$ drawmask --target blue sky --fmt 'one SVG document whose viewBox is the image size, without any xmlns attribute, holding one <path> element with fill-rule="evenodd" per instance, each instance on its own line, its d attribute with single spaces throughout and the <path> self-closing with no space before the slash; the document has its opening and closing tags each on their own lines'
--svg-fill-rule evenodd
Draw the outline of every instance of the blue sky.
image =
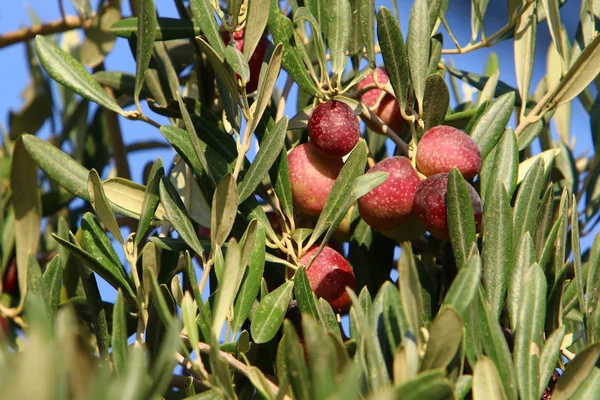
<svg viewBox="0 0 600 400">
<path fill-rule="evenodd" d="M 0 123 L 6 128 L 8 124 L 8 110 L 18 110 L 22 103 L 20 93 L 27 84 L 29 77 L 23 45 L 15 45 L 0 50 L 0 87 L 2 95 L 0 99 Z M 59 19 L 60 15 L 57 1 L 43 0 L 14 0 L 0 2 L 0 33 L 11 31 L 31 24 L 30 11 L 34 12 L 41 21 L 48 21 Z M 506 41 L 491 49 L 483 49 L 461 56 L 444 57 L 451 58 L 457 68 L 482 74 L 487 59 L 492 51 L 498 53 L 500 62 L 500 78 L 510 85 L 516 86 L 512 41 Z M 470 0 L 453 0 L 448 18 L 449 23 L 461 44 L 466 45 L 471 37 L 469 18 Z M 572 134 L 577 136 L 575 155 L 579 155 L 587 149 L 592 149 L 589 119 L 578 101 L 573 102 L 573 111 Z M 164 141 L 158 130 L 143 123 L 120 119 L 126 145 L 143 140 Z M 532 90 L 544 75 L 546 66 L 546 53 L 551 40 L 545 21 L 539 27 L 536 59 L 532 84 Z M 115 49 L 106 60 L 106 69 L 133 72 L 135 68 L 126 40 L 119 39 L 116 43 Z M 174 154 L 171 150 L 137 152 L 130 160 L 133 181 L 141 182 L 143 165 L 160 155 L 168 166 Z M 507 15 L 505 1 L 491 1 L 486 18 L 486 28 L 489 35 L 504 25 Z M 571 0 L 561 9 L 562 19 L 570 38 L 574 37 L 577 26 L 580 2 Z M 177 16 L 172 0 L 156 0 L 157 10 L 161 16 Z M 406 32 L 411 1 L 399 0 L 402 31 Z M 67 14 L 75 15 L 74 9 L 69 1 L 63 0 Z M 39 134 L 43 137 L 47 137 L 51 130 L 47 123 Z M 593 235 L 589 235 L 582 244 L 584 249 L 588 246 Z M 445 48 L 453 47 L 447 35 L 445 35 Z M 296 107 L 293 101 L 287 104 L 289 113 Z M 124 15 L 129 15 L 127 1 L 123 1 L 124 5 Z M 377 1 L 378 5 L 382 4 L 392 9 L 391 3 Z"/>
</svg>

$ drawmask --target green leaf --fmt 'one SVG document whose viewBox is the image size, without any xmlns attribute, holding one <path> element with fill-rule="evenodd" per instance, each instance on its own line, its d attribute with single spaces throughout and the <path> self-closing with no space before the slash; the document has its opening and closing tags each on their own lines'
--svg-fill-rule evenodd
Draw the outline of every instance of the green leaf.
<svg viewBox="0 0 600 400">
<path fill-rule="evenodd" d="M 558 54 L 564 59 L 567 55 L 563 44 L 561 28 L 561 24 L 558 1 L 542 0 L 542 4 L 547 17 L 546 19 L 548 24 L 550 33 Z"/>
<path fill-rule="evenodd" d="M 85 69 L 79 62 L 66 52 L 57 47 L 52 40 L 38 34 L 35 39 L 35 50 L 44 69 L 50 77 L 83 97 L 119 114 L 124 115 L 125 113 L 112 97 L 108 95 L 101 86 Z"/>
<path fill-rule="evenodd" d="M 446 115 L 450 101 L 448 88 L 443 77 L 439 74 L 435 73 L 427 77 L 424 92 L 422 118 L 424 122 L 424 132 L 435 126 L 442 124 Z"/>
<path fill-rule="evenodd" d="M 269 171 L 270 178 L 279 202 L 280 208 L 289 220 L 293 220 L 293 205 L 291 184 L 288 164 L 287 151 L 284 145 L 282 150 Z"/>
<path fill-rule="evenodd" d="M 25 144 L 25 134 L 22 140 L 18 140 L 13 149 L 12 162 L 10 174 L 10 189 L 12 193 L 12 206 L 14 213 L 14 233 L 16 244 L 16 254 L 17 276 L 21 298 L 19 303 L 22 307 L 26 295 L 28 282 L 26 265 L 30 254 L 36 254 L 39 245 L 40 237 L 39 233 L 41 224 L 42 206 L 37 181 L 37 168 L 32 159 Z"/>
<path fill-rule="evenodd" d="M 305 248 L 312 246 L 329 227 L 335 219 L 336 214 L 349 196 L 352 189 L 351 183 L 359 176 L 363 174 L 367 159 L 368 151 L 365 140 L 360 140 L 349 156 L 341 170 L 333 186 L 324 208 L 319 217 L 312 234 Z"/>
<path fill-rule="evenodd" d="M 166 391 L 172 376 L 171 374 L 177 363 L 173 354 L 178 351 L 181 346 L 179 336 L 181 329 L 180 322 L 177 319 L 168 325 L 160 346 L 158 354 L 154 360 L 150 371 L 152 384 L 146 396 L 142 396 L 142 398 L 150 398 L 159 393 L 163 393 Z"/>
<path fill-rule="evenodd" d="M 304 357 L 304 353 L 297 334 L 292 324 L 288 321 L 286 321 L 283 328 L 284 334 L 282 341 L 284 343 L 283 347 L 285 363 L 287 368 L 287 375 L 290 382 L 295 399 L 302 400 L 310 400 L 312 391 L 309 373 Z M 288 284 L 292 281 L 287 281 Z"/>
<path fill-rule="evenodd" d="M 460 315 L 449 306 L 439 313 L 429 330 L 430 334 L 428 345 L 420 367 L 421 371 L 433 369 L 445 369 L 455 356 L 462 342 L 463 330 L 463 324 Z"/>
<path fill-rule="evenodd" d="M 238 50 L 234 47 L 233 42 L 225 48 L 224 58 L 232 69 L 234 71 L 239 75 L 243 83 L 247 83 L 250 79 L 250 69 L 247 61 L 245 56 Z"/>
<path fill-rule="evenodd" d="M 419 345 L 421 341 L 420 327 L 422 326 L 422 312 L 423 308 L 421 294 L 421 288 L 412 248 L 409 242 L 404 242 L 401 247 L 401 254 L 398 263 L 398 282 L 403 308 L 407 315 L 408 323 L 412 333 L 416 337 L 416 341 Z"/>
<path fill-rule="evenodd" d="M 325 74 L 327 70 L 327 64 L 325 50 L 325 46 L 323 42 L 322 32 L 321 28 L 319 24 L 313 15 L 307 7 L 299 7 L 296 11 L 294 15 L 294 22 L 299 26 L 303 21 L 307 21 L 310 25 L 310 30 L 316 33 L 312 35 L 312 39 L 315 47 L 314 51 L 316 55 L 319 65 L 320 70 Z"/>
<path fill-rule="evenodd" d="M 319 319 L 324 328 L 340 340 L 342 340 L 342 334 L 341 336 L 340 326 L 338 322 L 337 317 L 331 306 L 327 301 L 320 297 L 317 301 Z"/>
<path fill-rule="evenodd" d="M 95 216 L 91 213 L 87 212 L 83 216 L 81 220 L 81 234 L 82 240 L 81 244 L 84 250 L 96 258 L 100 263 L 104 264 L 106 269 L 117 271 L 123 278 L 127 279 L 127 275 L 121 266 L 120 260 L 103 228 Z"/>
<path fill-rule="evenodd" d="M 529 91 L 533 69 L 537 34 L 537 15 L 536 13 L 537 3 L 533 3 L 518 17 L 515 26 L 514 52 L 516 72 L 516 80 L 520 95 L 522 99 L 527 99 Z M 521 115 L 525 114 L 525 106 L 522 106 Z"/>
<path fill-rule="evenodd" d="M 460 270 L 465 264 L 472 245 L 476 242 L 476 229 L 471 196 L 467 188 L 467 184 L 462 175 L 455 167 L 450 172 L 448 177 L 447 192 L 447 208 L 448 226 L 453 250 L 458 269 Z"/>
<path fill-rule="evenodd" d="M 387 8 L 383 7 L 379 10 L 377 22 L 378 22 L 377 32 L 385 67 L 387 69 L 389 78 L 401 111 L 405 110 L 407 103 L 409 80 L 409 68 L 407 51 L 399 24 L 391 12 Z"/>
<path fill-rule="evenodd" d="M 479 90 L 482 91 L 491 78 L 490 77 L 452 68 L 451 66 L 446 65 L 445 68 L 452 77 L 458 78 Z M 522 100 L 517 93 L 517 89 L 509 85 L 502 81 L 497 82 L 493 97 L 497 98 L 505 94 L 512 92 L 515 96 L 515 106 L 519 106 L 522 104 Z"/>
<path fill-rule="evenodd" d="M 260 289 L 261 280 L 263 275 L 266 255 L 265 242 L 266 238 L 265 231 L 262 225 L 257 222 L 254 240 L 246 239 L 243 244 L 243 253 L 249 246 L 251 250 L 248 263 L 248 268 L 245 273 L 243 280 L 235 301 L 232 324 L 232 331 L 236 332 L 241 329 L 244 322 L 250 314 L 252 307 L 255 302 Z"/>
<path fill-rule="evenodd" d="M 499 318 L 502 311 L 513 259 L 513 244 L 512 237 L 513 229 L 512 210 L 510 206 L 510 200 L 501 181 L 497 180 L 494 185 L 483 215 L 483 249 L 482 253 L 485 288 L 488 295 L 489 306 L 492 314 Z"/>
<path fill-rule="evenodd" d="M 186 330 L 189 341 L 192 349 L 197 349 L 199 341 L 199 335 L 198 326 L 196 322 L 197 306 L 189 292 L 186 291 L 181 301 L 181 312 L 183 324 Z"/>
<path fill-rule="evenodd" d="M 596 341 L 600 339 L 600 320 L 594 320 L 593 315 L 600 310 L 600 256 L 600 234 L 596 234 L 590 252 L 590 258 L 588 262 L 588 274 L 586 278 L 586 303 L 585 307 L 586 317 L 588 321 L 595 321 L 589 325 L 591 325 L 589 331 L 590 341 Z"/>
<path fill-rule="evenodd" d="M 571 204 L 571 239 L 573 259 L 574 279 L 576 284 L 578 301 L 582 308 L 585 307 L 586 299 L 584 294 L 585 286 L 585 279 L 582 268 L 582 262 L 580 234 L 579 230 L 580 226 L 578 208 L 578 202 L 575 194 L 573 194 Z"/>
<path fill-rule="evenodd" d="M 558 364 L 561 344 L 565 335 L 565 326 L 563 325 L 556 330 L 546 339 L 540 357 L 540 376 L 538 392 L 540 397 L 541 397 L 551 378 Z"/>
<path fill-rule="evenodd" d="M 235 180 L 231 174 L 228 174 L 220 181 L 215 190 L 212 203 L 211 212 L 211 235 L 213 246 L 221 246 L 226 240 L 233 226 L 238 206 L 238 194 Z"/>
<path fill-rule="evenodd" d="M 469 309 L 476 294 L 481 277 L 482 272 L 481 259 L 478 255 L 471 255 L 463 268 L 459 270 L 458 274 L 454 279 L 443 301 L 443 306 L 450 306 L 458 311 L 461 315 L 463 320 L 466 320 Z"/>
<path fill-rule="evenodd" d="M 490 105 L 483 113 L 474 126 L 471 132 L 471 136 L 478 146 L 481 152 L 482 159 L 485 159 L 486 157 L 495 146 L 500 139 L 512 114 L 515 104 L 515 92 L 510 92 L 498 97 L 495 102 Z"/>
<path fill-rule="evenodd" d="M 227 314 L 232 306 L 239 288 L 247 266 L 241 262 L 241 250 L 236 240 L 233 239 L 228 242 L 227 252 L 225 260 L 225 265 L 222 276 L 228 278 L 219 280 L 219 286 L 212 315 L 213 317 L 212 333 L 215 338 L 220 336 Z"/>
<path fill-rule="evenodd" d="M 302 325 L 303 337 L 307 354 L 313 392 L 312 398 L 325 398 L 336 392 L 337 386 L 335 380 L 335 376 L 338 366 L 336 354 L 336 349 L 331 339 L 315 319 L 307 315 L 302 315 Z"/>
<path fill-rule="evenodd" d="M 267 174 L 275 161 L 280 155 L 283 148 L 286 135 L 287 121 L 287 117 L 283 117 L 273 128 L 264 135 L 260 143 L 260 148 L 255 158 L 239 186 L 239 201 L 242 202 L 252 195 L 257 187 Z"/>
<path fill-rule="evenodd" d="M 257 93 L 257 98 L 251 120 L 251 126 L 249 131 L 252 132 L 255 130 L 259 123 L 267 106 L 271 100 L 271 96 L 276 83 L 277 78 L 279 74 L 282 60 L 282 54 L 283 48 L 279 43 L 273 52 L 267 68 L 266 72 L 262 73 L 259 79 Z"/>
<path fill-rule="evenodd" d="M 513 238 L 521 238 L 525 232 L 529 232 L 534 236 L 535 213 L 531 210 L 536 210 L 540 195 L 544 185 L 544 178 L 543 169 L 544 165 L 543 160 L 538 159 L 530 169 L 520 187 L 517 196 L 513 212 Z M 514 248 L 517 243 L 513 243 Z"/>
<path fill-rule="evenodd" d="M 276 45 L 280 43 L 283 45 L 283 65 L 287 72 L 291 75 L 302 90 L 311 95 L 322 98 L 322 94 L 316 85 L 314 78 L 310 75 L 309 71 L 305 65 L 298 46 L 302 46 L 301 42 L 296 40 L 294 28 L 291 21 L 280 10 L 278 4 L 275 0 L 271 0 L 271 4 L 268 24 L 269 30 L 273 37 L 273 40 Z"/>
<path fill-rule="evenodd" d="M 159 188 L 160 199 L 169 221 L 182 238 L 196 254 L 203 257 L 204 251 L 199 241 L 195 230 L 191 222 L 186 213 L 184 204 L 171 183 L 168 178 L 163 176 L 160 181 Z"/>
<path fill-rule="evenodd" d="M 117 297 L 114 305 L 112 319 L 111 347 L 112 351 L 112 359 L 117 376 L 121 376 L 126 372 L 127 344 L 127 332 L 125 308 L 123 294 L 120 289 L 117 293 Z"/>
<path fill-rule="evenodd" d="M 514 348 L 514 360 L 517 373 L 517 381 L 521 398 L 533 400 L 539 398 L 538 389 L 540 376 L 539 363 L 542 337 L 546 312 L 546 292 L 547 283 L 543 272 L 537 264 L 533 264 L 525 273 L 522 291 L 522 307 L 520 311 L 516 329 Z"/>
<path fill-rule="evenodd" d="M 105 195 L 101 180 L 96 171 L 93 168 L 88 175 L 88 191 L 91 203 L 99 218 L 106 226 L 113 236 L 119 243 L 124 244 L 123 238 L 121 234 L 120 229 L 115 216 L 110 208 L 108 200 Z"/>
<path fill-rule="evenodd" d="M 572 396 L 582 384 L 592 371 L 600 356 L 600 343 L 595 343 L 584 350 L 578 353 L 576 357 L 570 362 L 568 364 L 563 374 L 560 378 L 553 392 L 552 397 L 555 400 L 571 399 Z"/>
<path fill-rule="evenodd" d="M 404 400 L 441 399 L 447 398 L 452 396 L 452 386 L 442 371 L 437 370 L 433 370 L 420 373 L 413 379 L 398 386 L 394 390 L 395 394 L 392 398 L 400 398 Z"/>
<path fill-rule="evenodd" d="M 326 37 L 330 50 L 330 54 L 332 66 L 332 72 L 340 78 L 347 62 L 345 53 L 348 48 L 351 25 L 351 12 L 349 0 L 333 0 L 326 9 L 327 23 Z"/>
<path fill-rule="evenodd" d="M 136 183 L 129 180 L 117 177 L 109 179 L 103 182 L 103 186 L 104 192 L 113 210 L 118 213 L 127 216 L 131 216 L 132 218 L 139 219 L 142 212 L 146 188 L 142 185 Z M 154 217 L 160 220 L 164 220 L 166 216 L 164 208 L 159 204 L 155 211 Z"/>
<path fill-rule="evenodd" d="M 473 398 L 476 399 L 502 400 L 506 400 L 507 398 L 497 369 L 493 362 L 487 357 L 482 357 L 477 362 L 474 369 L 473 380 Z"/>
<path fill-rule="evenodd" d="M 554 90 L 549 104 L 557 107 L 570 101 L 587 87 L 590 83 L 600 72 L 600 36 L 596 36 L 592 42 L 587 46 L 571 66 Z"/>
<path fill-rule="evenodd" d="M 301 266 L 295 271 L 294 278 L 294 292 L 295 298 L 298 304 L 298 307 L 302 313 L 310 315 L 317 320 L 319 319 L 319 312 L 317 308 L 316 298 L 312 290 L 305 271 L 305 267 Z"/>
<path fill-rule="evenodd" d="M 243 53 L 249 61 L 262 36 L 268 22 L 270 12 L 271 0 L 248 0 L 247 18 L 246 16 L 247 21 L 252 21 L 252 23 L 246 25 L 244 36 L 244 40 Z"/>
<path fill-rule="evenodd" d="M 164 170 L 162 161 L 159 157 L 153 164 L 148 175 L 148 181 L 141 210 L 135 237 L 135 245 L 138 246 L 150 226 L 151 221 L 155 213 L 160 202 L 159 186 L 161 177 L 164 176 Z"/>
<path fill-rule="evenodd" d="M 64 263 L 59 253 L 58 255 L 57 253 L 47 265 L 43 275 L 43 282 L 42 282 L 45 292 L 47 293 L 48 299 L 47 299 L 51 314 L 54 315 L 58 308 L 60 301 L 64 269 Z"/>
<path fill-rule="evenodd" d="M 374 44 L 375 18 L 376 20 L 375 11 L 375 4 L 374 0 L 358 0 L 358 13 L 360 21 L 360 27 L 356 26 L 353 28 L 361 30 L 362 36 L 367 54 L 367 58 L 371 67 L 375 66 L 375 48 Z"/>
<path fill-rule="evenodd" d="M 409 21 L 407 41 L 408 55 L 408 59 L 410 70 L 411 81 L 419 107 L 419 110 L 423 110 L 423 100 L 429 60 L 429 44 L 431 33 L 428 5 L 427 0 L 415 0 L 411 9 Z"/>
<path fill-rule="evenodd" d="M 288 281 L 267 295 L 266 297 L 262 299 L 252 318 L 251 329 L 252 337 L 256 343 L 265 343 L 272 339 L 279 329 L 283 321 L 289 303 L 292 297 L 292 293 L 294 281 Z"/>
<path fill-rule="evenodd" d="M 154 41 L 164 41 L 177 39 L 192 38 L 201 34 L 200 26 L 189 20 L 161 17 L 157 17 L 156 21 L 154 37 Z M 138 33 L 138 17 L 132 17 L 119 20 L 110 27 L 110 32 L 116 36 L 129 39 Z"/>
<path fill-rule="evenodd" d="M 516 188 L 519 167 L 518 160 L 518 153 L 516 137 L 513 130 L 509 128 L 505 130 L 497 145 L 489 154 L 484 161 L 484 164 L 491 165 L 489 172 L 484 176 L 483 171 L 488 168 L 483 167 L 480 175 L 482 183 L 481 185 L 482 199 L 484 206 L 494 189 L 496 180 L 502 182 L 509 198 L 511 198 Z"/>
<path fill-rule="evenodd" d="M 154 0 L 141 0 L 139 3 L 140 12 L 137 20 L 136 51 L 136 74 L 134 100 L 140 112 L 139 95 L 142 89 L 144 82 L 145 73 L 149 65 L 154 45 L 157 23 Z"/>
<path fill-rule="evenodd" d="M 215 49 L 218 54 L 224 54 L 225 50 L 225 46 L 218 26 L 214 16 L 214 10 L 211 4 L 210 0 L 191 0 L 190 5 L 193 18 L 200 27 L 203 33 L 206 37 L 211 46 Z"/>
</svg>

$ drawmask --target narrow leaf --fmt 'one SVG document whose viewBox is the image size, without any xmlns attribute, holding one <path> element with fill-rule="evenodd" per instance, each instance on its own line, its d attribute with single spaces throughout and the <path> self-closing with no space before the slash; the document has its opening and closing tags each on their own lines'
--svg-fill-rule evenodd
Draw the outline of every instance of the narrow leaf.
<svg viewBox="0 0 600 400">
<path fill-rule="evenodd" d="M 423 100 L 429 60 L 429 44 L 431 32 L 428 4 L 427 0 L 415 0 L 411 9 L 408 27 L 407 46 L 411 80 L 412 84 L 418 104 L 419 110 L 423 110 Z"/>
<path fill-rule="evenodd" d="M 279 329 L 283 321 L 289 303 L 292 297 L 293 281 L 288 281 L 263 298 L 254 314 L 251 325 L 251 329 L 252 337 L 256 343 L 265 343 L 272 339 Z"/>
<path fill-rule="evenodd" d="M 140 12 L 137 19 L 136 56 L 136 70 L 134 100 L 139 112 L 140 110 L 139 99 L 139 95 L 142 89 L 144 82 L 145 73 L 149 65 L 154 46 L 157 24 L 155 5 L 153 0 L 142 0 L 139 4 Z"/>
<path fill-rule="evenodd" d="M 91 203 L 99 218 L 106 226 L 113 236 L 119 243 L 124 244 L 124 241 L 119 228 L 116 218 L 111 209 L 107 198 L 104 192 L 103 186 L 97 172 L 92 168 L 88 176 L 88 191 Z"/>
<path fill-rule="evenodd" d="M 472 245 L 476 242 L 476 231 L 473 207 L 471 200 L 471 196 L 467 188 L 467 184 L 459 171 L 455 167 L 449 172 L 447 187 L 447 206 L 448 226 L 453 250 L 458 269 L 460 270 L 465 264 Z"/>
</svg>

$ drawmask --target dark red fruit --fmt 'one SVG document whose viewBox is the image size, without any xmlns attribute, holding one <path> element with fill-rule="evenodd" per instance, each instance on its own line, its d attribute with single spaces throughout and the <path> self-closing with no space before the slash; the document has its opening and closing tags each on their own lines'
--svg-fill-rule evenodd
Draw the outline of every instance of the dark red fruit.
<svg viewBox="0 0 600 400">
<path fill-rule="evenodd" d="M 391 230 L 396 228 L 406 221 L 412 210 L 416 190 L 421 181 L 419 176 L 412 166 L 409 158 L 397 156 L 381 161 L 371 168 L 367 173 L 382 171 L 390 173 L 388 179 L 382 184 L 358 199 L 359 212 L 364 221 L 372 227 L 379 230 Z"/>
<path fill-rule="evenodd" d="M 362 95 L 361 100 L 376 115 L 397 134 L 401 133 L 404 127 L 405 121 L 401 114 L 398 102 L 393 96 L 380 89 L 375 88 L 368 91 Z M 389 79 L 386 68 L 378 67 L 373 74 L 369 75 L 358 84 L 358 89 L 361 89 L 368 85 L 375 84 L 374 75 L 376 75 L 379 84 L 386 85 Z"/>
<path fill-rule="evenodd" d="M 11 261 L 6 269 L 3 279 L 2 284 L 2 291 L 9 294 L 13 296 L 18 296 L 19 292 L 18 287 L 18 276 L 16 262 L 16 258 L 13 257 L 12 261 Z"/>
<path fill-rule="evenodd" d="M 349 153 L 357 144 L 360 136 L 360 124 L 352 109 L 347 104 L 334 100 L 330 100 L 320 104 L 314 109 L 308 122 L 308 133 L 311 141 L 319 151 L 326 156 L 336 158 L 342 157 Z"/>
<path fill-rule="evenodd" d="M 248 61 L 250 72 L 250 79 L 246 84 L 246 89 L 247 93 L 253 92 L 257 89 L 261 67 L 269 43 L 267 37 L 263 35 L 260 40 L 254 52 Z M 234 36 L 235 46 L 238 51 L 243 52 L 244 40 L 244 30 L 235 31 L 233 35 Z M 222 31 L 222 35 L 225 45 L 230 44 L 230 33 L 227 31 Z M 236 72 L 236 76 L 239 80 L 239 76 Z"/>
<path fill-rule="evenodd" d="M 446 195 L 447 191 L 448 173 L 439 173 L 428 178 L 419 185 L 415 194 L 414 205 L 414 210 L 427 230 L 435 237 L 441 240 L 449 240 L 449 234 L 447 220 Z M 482 221 L 482 209 L 480 197 L 473 187 L 467 183 L 467 187 L 470 194 L 475 220 L 477 230 L 479 231 Z"/>
<path fill-rule="evenodd" d="M 325 300 L 330 304 L 335 311 L 341 311 L 347 309 L 351 302 L 350 298 L 346 291 L 346 286 L 354 290 L 356 286 L 356 279 L 352 268 L 345 258 L 329 246 L 325 246 L 322 251 L 316 258 L 306 273 L 312 289 L 316 296 Z M 307 265 L 318 250 L 318 246 L 313 246 L 308 252 L 303 255 L 299 261 L 302 265 Z"/>
<path fill-rule="evenodd" d="M 341 158 L 334 159 L 328 158 L 322 155 L 311 142 L 307 142 L 296 147 L 288 154 L 288 159 L 291 185 L 294 206 L 306 214 L 313 216 L 319 215 L 322 211 L 335 181 L 340 171 L 343 166 L 343 162 Z"/>
<path fill-rule="evenodd" d="M 465 179 L 470 180 L 479 173 L 482 163 L 480 150 L 471 137 L 464 132 L 456 128 L 448 126 L 441 125 L 429 129 L 423 136 L 418 144 L 416 159 L 416 163 L 420 172 L 427 176 L 431 176 L 443 172 L 449 172 L 454 166 L 461 172 Z"/>
</svg>

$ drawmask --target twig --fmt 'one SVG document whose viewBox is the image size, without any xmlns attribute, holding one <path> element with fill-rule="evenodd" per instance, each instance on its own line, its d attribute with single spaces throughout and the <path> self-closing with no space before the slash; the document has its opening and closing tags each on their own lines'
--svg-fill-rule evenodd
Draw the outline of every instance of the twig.
<svg viewBox="0 0 600 400">
<path fill-rule="evenodd" d="M 282 93 L 281 97 L 278 104 L 277 109 L 275 121 L 278 122 L 283 116 L 285 111 L 286 101 L 294 81 L 291 76 L 292 75 L 288 75 Z"/>
<path fill-rule="evenodd" d="M 366 124 L 368 122 L 370 127 L 375 130 L 390 138 L 396 145 L 402 154 L 408 155 L 408 145 L 401 139 L 397 133 L 390 128 L 376 115 L 367 107 L 363 105 L 360 116 Z"/>
<path fill-rule="evenodd" d="M 56 33 L 60 33 L 80 28 L 87 29 L 91 27 L 94 23 L 94 18 L 83 19 L 77 16 L 70 16 L 68 15 L 63 18 L 56 20 L 23 28 L 0 35 L 0 48 L 2 48 L 15 44 L 28 41 L 32 39 L 37 35 L 47 35 Z"/>
</svg>

